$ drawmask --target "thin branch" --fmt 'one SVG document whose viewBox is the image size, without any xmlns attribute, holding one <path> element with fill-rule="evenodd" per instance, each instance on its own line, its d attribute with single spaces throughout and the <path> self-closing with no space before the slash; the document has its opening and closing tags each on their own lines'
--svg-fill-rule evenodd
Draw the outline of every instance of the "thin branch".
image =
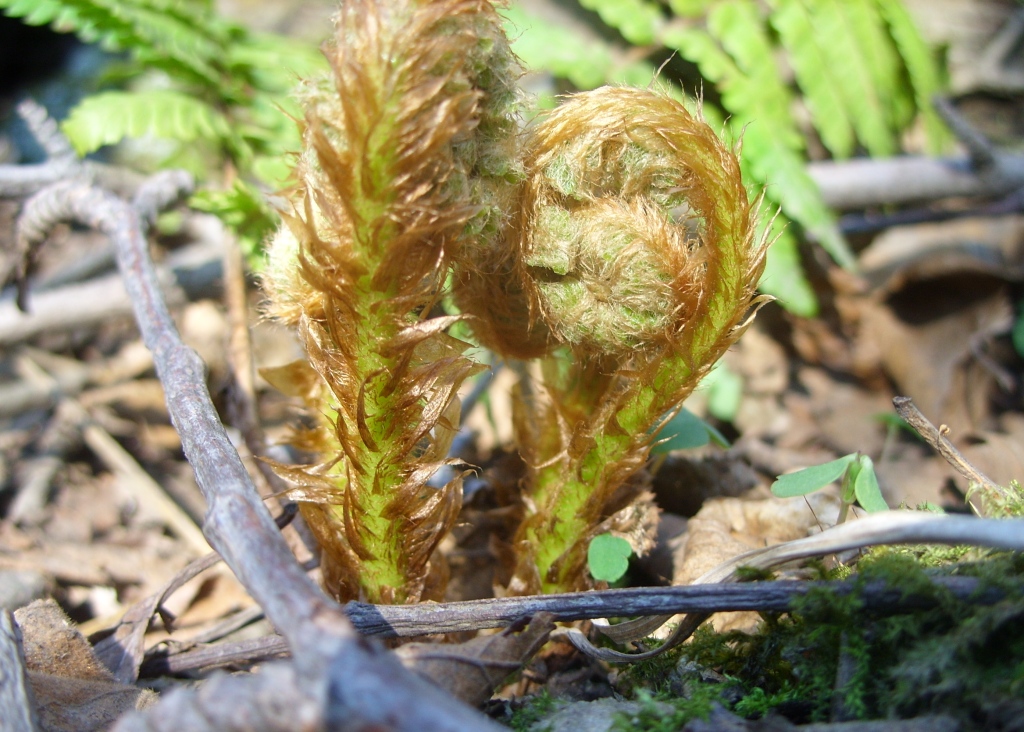
<svg viewBox="0 0 1024 732">
<path fill-rule="evenodd" d="M 969 462 L 947 438 L 943 430 L 937 428 L 922 414 L 909 397 L 897 396 L 893 400 L 897 413 L 915 429 L 953 468 L 970 482 L 992 491 L 1001 492 L 1002 488 Z"/>
<path fill-rule="evenodd" d="M 873 613 L 893 614 L 935 606 L 937 593 L 973 604 L 994 604 L 1006 595 L 997 588 L 982 588 L 981 580 L 971 577 L 932 577 L 933 594 L 907 595 L 903 589 L 880 581 L 859 585 L 850 580 L 825 582 L 789 581 L 620 589 L 541 596 L 517 597 L 411 606 L 377 606 L 351 602 L 345 609 L 360 633 L 386 638 L 411 637 L 505 627 L 518 620 L 542 612 L 552 613 L 556 621 L 567 622 L 600 618 L 744 611 L 769 612 L 791 612 L 796 601 L 814 591 L 843 596 L 854 592 Z M 250 663 L 281 654 L 287 650 L 283 637 L 267 636 L 263 638 L 171 653 L 149 653 L 141 671 L 146 676 L 173 674 L 232 663 Z"/>
<path fill-rule="evenodd" d="M 10 299 L 0 300 L 0 348 L 32 338 L 44 332 L 65 332 L 78 328 L 86 328 L 109 322 L 113 318 L 131 316 L 132 307 L 121 279 L 116 273 L 83 282 L 79 282 L 44 291 L 30 289 L 24 298 L 29 312 L 20 311 Z M 207 242 L 188 245 L 171 253 L 158 270 L 166 297 L 176 304 L 216 293 L 222 271 L 220 264 L 221 252 Z M 0 271 L 0 284 L 4 275 Z"/>
<path fill-rule="evenodd" d="M 54 183 L 75 179 L 83 182 L 94 181 L 109 189 L 121 193 L 135 188 L 144 180 L 143 176 L 126 168 L 116 167 L 79 159 L 70 143 L 60 130 L 56 121 L 51 118 L 43 107 L 31 99 L 27 99 L 18 104 L 17 111 L 24 121 L 29 131 L 47 154 L 48 160 L 40 164 L 26 165 L 0 165 L 0 197 L 22 197 L 31 195 Z"/>
<path fill-rule="evenodd" d="M 485 717 L 432 688 L 428 683 L 405 671 L 393 655 L 359 637 L 340 607 L 326 598 L 296 563 L 258 495 L 215 410 L 206 387 L 204 364 L 195 352 L 183 344 L 163 300 L 136 209 L 110 193 L 72 181 L 51 186 L 26 204 L 25 219 L 34 222 L 32 229 L 19 228 L 19 236 L 31 243 L 57 221 L 76 221 L 106 233 L 116 244 L 119 264 L 145 345 L 153 352 L 157 373 L 164 388 L 169 412 L 209 507 L 203 532 L 276 627 L 285 635 L 293 653 L 300 697 L 282 697 L 284 686 L 273 686 L 256 702 L 261 705 L 283 704 L 317 709 L 323 725 L 354 728 L 374 726 L 399 730 L 475 730 L 500 729 Z M 176 697 L 158 703 L 151 715 L 124 720 L 117 729 L 157 729 L 173 718 L 176 728 L 187 727 Z M 242 703 L 237 680 L 222 683 Z M 237 729 L 246 722 L 240 717 L 220 728 Z M 263 674 L 242 689 L 249 692 L 266 679 Z M 193 717 L 212 714 L 208 706 L 192 712 Z M 279 672 L 291 679 L 288 669 Z"/>
<path fill-rule="evenodd" d="M 860 159 L 837 162 L 827 161 L 808 163 L 807 171 L 818 186 L 827 206 L 842 210 L 853 210 L 889 205 L 899 205 L 955 197 L 998 197 L 1007 195 L 1024 186 L 1024 155 L 998 152 L 991 167 L 982 171 L 975 170 L 970 157 L 940 158 L 907 156 L 887 159 Z"/>
<path fill-rule="evenodd" d="M 22 119 L 35 139 L 43 149 L 50 161 L 77 161 L 77 156 L 69 141 L 60 130 L 57 122 L 52 118 L 44 107 L 30 98 L 26 98 L 18 104 L 16 109 L 18 114 Z"/>
<path fill-rule="evenodd" d="M 10 612 L 5 609 L 0 609 L 0 717 L 3 721 L 3 728 L 9 732 L 37 732 L 39 728 L 36 706 L 28 679 L 20 631 Z"/>
</svg>

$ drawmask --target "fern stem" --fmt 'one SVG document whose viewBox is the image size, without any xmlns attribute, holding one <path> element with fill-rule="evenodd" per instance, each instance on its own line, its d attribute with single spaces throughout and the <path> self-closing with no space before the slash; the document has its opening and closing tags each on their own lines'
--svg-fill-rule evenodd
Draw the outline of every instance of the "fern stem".
<svg viewBox="0 0 1024 732">
<path fill-rule="evenodd" d="M 461 476 L 436 490 L 425 483 L 442 465 L 459 420 L 457 390 L 463 380 L 481 368 L 462 355 L 467 345 L 445 334 L 458 317 L 431 317 L 453 255 L 479 246 L 501 226 L 499 212 L 507 197 L 502 188 L 515 178 L 515 65 L 493 8 L 487 0 L 354 0 L 341 6 L 335 44 L 327 53 L 334 75 L 306 86 L 305 150 L 299 168 L 301 185 L 292 197 L 296 213 L 274 239 L 269 268 L 274 314 L 300 329 L 310 363 L 292 365 L 277 374 L 279 385 L 306 399 L 318 424 L 296 435 L 295 444 L 318 455 L 318 464 L 277 468 L 298 486 L 292 493 L 322 547 L 321 567 L 327 589 L 340 599 L 392 603 L 439 597 L 445 588 L 434 550 L 454 522 L 461 504 Z"/>
<path fill-rule="evenodd" d="M 753 214 L 741 179 L 738 161 L 705 124 L 663 93 L 606 87 L 575 96 L 535 127 L 526 143 L 528 177 L 520 225 L 519 252 L 524 291 L 551 339 L 567 348 L 545 360 L 537 399 L 520 400 L 517 439 L 531 469 L 525 504 L 526 516 L 514 540 L 517 560 L 510 591 L 518 593 L 567 591 L 591 586 L 585 569 L 588 544 L 599 532 L 612 531 L 627 536 L 638 551 L 650 541 L 654 511 L 642 471 L 659 419 L 683 400 L 743 330 L 764 261 L 765 241 L 755 241 Z"/>
</svg>

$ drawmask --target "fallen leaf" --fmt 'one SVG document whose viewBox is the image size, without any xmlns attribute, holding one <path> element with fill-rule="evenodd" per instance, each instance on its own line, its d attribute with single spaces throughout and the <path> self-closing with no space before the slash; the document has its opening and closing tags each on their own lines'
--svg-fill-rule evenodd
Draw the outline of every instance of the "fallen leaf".
<svg viewBox="0 0 1024 732">
<path fill-rule="evenodd" d="M 821 491 L 797 498 L 753 500 L 741 498 L 721 498 L 708 500 L 698 514 L 689 520 L 686 533 L 672 540 L 673 554 L 673 585 L 687 585 L 710 570 L 746 551 L 805 537 L 835 523 L 838 517 L 839 499 L 832 492 Z M 712 620 L 718 630 L 749 628 L 757 623 L 757 613 L 719 613 Z"/>
<path fill-rule="evenodd" d="M 157 696 L 154 692 L 119 683 L 96 657 L 91 646 L 53 600 L 39 600 L 15 612 L 15 619 L 21 629 L 26 667 L 36 703 L 42 732 L 89 732 L 106 729 L 125 712 L 145 708 L 156 702 Z"/>
</svg>

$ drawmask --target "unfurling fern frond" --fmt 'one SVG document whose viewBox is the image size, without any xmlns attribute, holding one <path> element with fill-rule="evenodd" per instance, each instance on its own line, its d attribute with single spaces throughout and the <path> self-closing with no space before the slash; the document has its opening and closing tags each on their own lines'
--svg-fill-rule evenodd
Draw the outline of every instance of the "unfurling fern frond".
<svg viewBox="0 0 1024 732">
<path fill-rule="evenodd" d="M 759 237 L 736 157 L 705 123 L 663 92 L 608 87 L 575 95 L 528 130 L 525 141 L 526 184 L 507 247 L 512 266 L 495 274 L 491 292 L 504 294 L 509 278 L 518 284 L 532 318 L 519 321 L 519 338 L 500 337 L 495 345 L 502 350 L 509 341 L 548 340 L 535 395 L 519 394 L 515 419 L 517 445 L 529 467 L 523 520 L 513 541 L 516 563 L 508 589 L 515 593 L 566 591 L 592 586 L 584 569 L 591 539 L 609 529 L 630 536 L 637 551 L 648 546 L 653 512 L 641 473 L 658 420 L 686 397 L 743 330 L 758 302 L 753 294 L 764 263 L 765 240 Z M 495 307 L 479 298 L 465 307 L 481 320 L 492 320 Z M 501 316 L 483 335 L 507 334 L 511 319 Z"/>
<path fill-rule="evenodd" d="M 455 521 L 461 504 L 461 476 L 438 490 L 425 482 L 443 464 L 460 419 L 456 392 L 461 382 L 481 368 L 461 355 L 466 345 L 445 332 L 459 317 L 430 317 L 453 257 L 487 252 L 512 209 L 506 191 L 521 178 L 517 149 L 517 65 L 504 38 L 498 17 L 488 0 L 348 0 L 338 13 L 335 43 L 327 51 L 332 77 L 310 82 L 304 92 L 304 147 L 290 214 L 271 246 L 268 282 L 274 316 L 298 329 L 310 360 L 266 374 L 273 383 L 306 400 L 316 421 L 315 427 L 297 436 L 297 444 L 316 455 L 317 464 L 278 469 L 300 487 L 293 493 L 322 547 L 321 567 L 327 589 L 341 599 L 363 598 L 375 602 L 407 602 L 440 597 L 444 582 L 433 551 Z"/>
</svg>

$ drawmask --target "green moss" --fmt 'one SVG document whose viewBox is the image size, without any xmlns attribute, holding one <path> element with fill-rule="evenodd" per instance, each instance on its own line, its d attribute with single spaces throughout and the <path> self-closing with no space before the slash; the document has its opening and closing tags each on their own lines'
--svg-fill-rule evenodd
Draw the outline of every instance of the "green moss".
<svg viewBox="0 0 1024 732">
<path fill-rule="evenodd" d="M 641 704 L 640 710 L 632 714 L 621 713 L 616 716 L 616 720 L 611 729 L 621 732 L 674 732 L 693 719 L 707 719 L 714 705 L 720 702 L 721 692 L 712 685 L 703 685 L 696 688 L 689 697 L 669 699 L 642 691 L 638 693 L 637 699 Z"/>
<path fill-rule="evenodd" d="M 507 725 L 517 732 L 526 732 L 539 722 L 549 716 L 554 711 L 557 701 L 545 688 L 539 693 L 526 699 L 522 705 L 515 711 Z"/>
<path fill-rule="evenodd" d="M 930 608 L 886 616 L 872 611 L 856 593 L 837 594 L 817 588 L 798 601 L 792 613 L 766 616 L 757 633 L 717 633 L 708 626 L 701 627 L 690 642 L 662 656 L 635 665 L 624 673 L 628 683 L 657 692 L 661 701 L 690 704 L 693 695 L 709 693 L 705 679 L 711 675 L 723 681 L 711 685 L 719 702 L 744 717 L 757 717 L 782 704 L 797 721 L 829 719 L 835 704 L 854 719 L 906 718 L 927 714 L 946 714 L 959 719 L 965 728 L 1011 730 L 1024 713 L 1024 557 L 1009 553 L 992 553 L 979 561 L 948 565 L 942 570 L 923 564 L 917 556 L 901 549 L 872 550 L 860 563 L 852 581 L 856 586 L 878 581 L 936 601 Z M 983 588 L 999 587 L 1006 598 L 991 606 L 976 605 L 958 598 L 929 580 L 939 573 L 979 577 Z M 662 729 L 648 723 L 631 729 Z"/>
</svg>

